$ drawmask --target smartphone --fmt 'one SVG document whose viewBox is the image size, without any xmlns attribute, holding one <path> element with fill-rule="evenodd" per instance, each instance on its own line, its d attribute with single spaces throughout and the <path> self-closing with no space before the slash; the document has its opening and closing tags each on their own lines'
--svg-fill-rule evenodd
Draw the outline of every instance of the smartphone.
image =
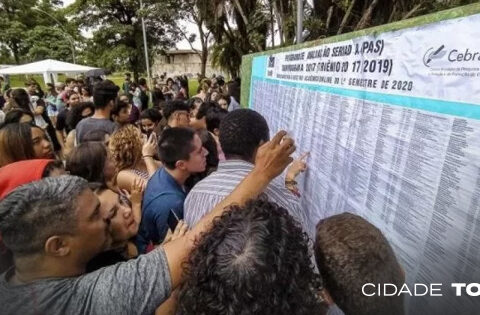
<svg viewBox="0 0 480 315">
<path fill-rule="evenodd" d="M 180 220 L 179 218 L 173 209 L 170 209 L 170 210 L 167 222 L 169 227 L 173 233 L 177 225 Z"/>
</svg>

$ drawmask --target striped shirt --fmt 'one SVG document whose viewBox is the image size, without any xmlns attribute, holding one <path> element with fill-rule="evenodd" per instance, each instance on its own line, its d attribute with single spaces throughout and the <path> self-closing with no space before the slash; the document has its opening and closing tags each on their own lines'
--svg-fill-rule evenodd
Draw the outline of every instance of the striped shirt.
<svg viewBox="0 0 480 315">
<path fill-rule="evenodd" d="M 252 170 L 254 165 L 248 162 L 241 160 L 227 160 L 220 162 L 217 170 L 201 181 L 194 186 L 187 196 L 184 205 L 184 218 L 188 226 L 192 227 L 206 214 L 211 210 L 235 189 L 235 188 Z M 268 200 L 276 203 L 287 210 L 291 216 L 299 222 L 306 233 L 312 238 L 313 235 L 309 228 L 307 215 L 300 206 L 298 198 L 286 189 L 283 178 L 280 176 L 273 180 L 264 191 L 264 194 Z"/>
</svg>

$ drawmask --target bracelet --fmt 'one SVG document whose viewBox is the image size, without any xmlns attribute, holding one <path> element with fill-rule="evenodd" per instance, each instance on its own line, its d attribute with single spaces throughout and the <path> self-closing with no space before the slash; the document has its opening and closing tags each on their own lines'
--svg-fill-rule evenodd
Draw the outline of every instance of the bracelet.
<svg viewBox="0 0 480 315">
<path fill-rule="evenodd" d="M 141 157 L 146 158 L 150 158 L 148 157 L 152 158 L 155 156 L 151 155 L 144 155 Z"/>
</svg>

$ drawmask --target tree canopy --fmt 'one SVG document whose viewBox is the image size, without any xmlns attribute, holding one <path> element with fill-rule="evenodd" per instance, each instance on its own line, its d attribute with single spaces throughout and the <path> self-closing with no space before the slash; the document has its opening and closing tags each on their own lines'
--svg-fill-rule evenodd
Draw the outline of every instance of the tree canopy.
<svg viewBox="0 0 480 315">
<path fill-rule="evenodd" d="M 139 0 L 77 0 L 65 9 L 61 0 L 0 0 L 0 63 L 24 63 L 50 58 L 71 62 L 75 53 L 78 62 L 100 67 L 114 71 L 125 70 L 133 72 L 136 80 L 145 70 L 145 57 L 143 47 L 142 16 L 146 25 L 149 60 L 155 55 L 175 47 L 175 43 L 184 38 L 191 43 L 198 39 L 202 49 L 195 49 L 202 61 L 202 75 L 210 53 L 214 65 L 221 67 L 233 77 L 239 76 L 242 55 L 264 50 L 268 48 L 294 44 L 295 36 L 297 0 L 143 0 L 143 10 Z M 475 2 L 475 0 L 399 0 L 391 1 L 369 0 L 315 0 L 304 2 L 304 27 L 307 41 L 362 29 Z M 180 22 L 187 20 L 196 24 L 199 36 L 189 33 Z"/>
</svg>

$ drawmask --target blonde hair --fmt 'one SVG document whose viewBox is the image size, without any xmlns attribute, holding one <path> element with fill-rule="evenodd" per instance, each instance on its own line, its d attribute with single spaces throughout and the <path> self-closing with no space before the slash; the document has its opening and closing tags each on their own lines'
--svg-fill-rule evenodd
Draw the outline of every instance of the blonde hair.
<svg viewBox="0 0 480 315">
<path fill-rule="evenodd" d="M 142 141 L 139 130 L 134 125 L 128 124 L 123 126 L 114 132 L 110 138 L 108 148 L 113 162 L 114 162 L 117 173 L 125 169 L 133 168 L 141 157 L 142 151 Z"/>
</svg>

